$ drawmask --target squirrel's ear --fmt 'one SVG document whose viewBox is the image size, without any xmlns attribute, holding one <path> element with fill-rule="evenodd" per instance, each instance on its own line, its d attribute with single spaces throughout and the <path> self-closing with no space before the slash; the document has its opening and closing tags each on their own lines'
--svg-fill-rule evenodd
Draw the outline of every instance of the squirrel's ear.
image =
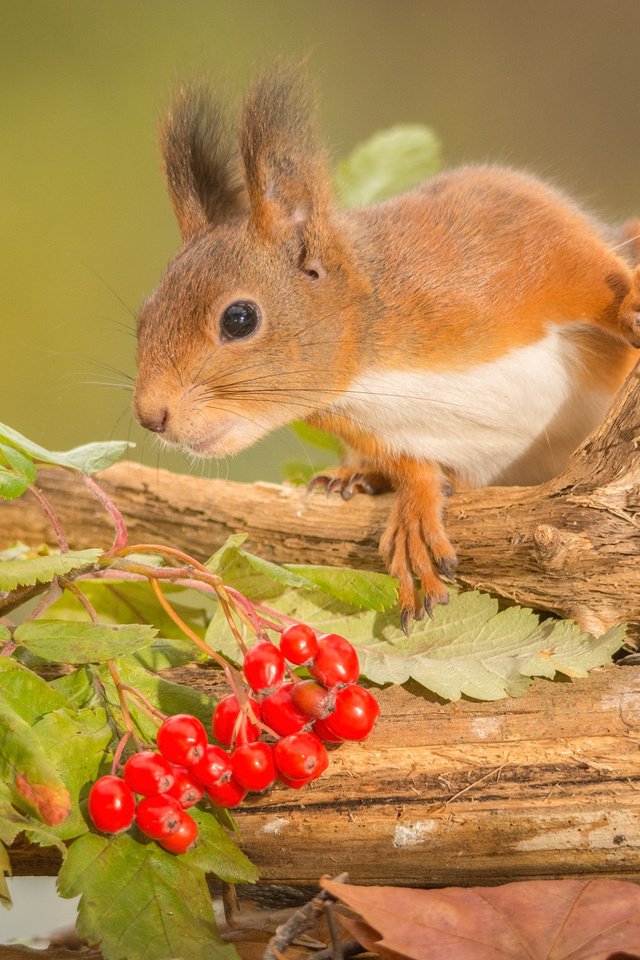
<svg viewBox="0 0 640 960">
<path fill-rule="evenodd" d="M 184 241 L 206 230 L 212 225 L 228 219 L 246 208 L 246 193 L 241 180 L 239 158 L 230 140 L 224 109 L 212 97 L 206 87 L 193 86 L 180 89 L 162 121 L 160 129 L 160 144 L 166 180 L 170 197 Z"/>
<path fill-rule="evenodd" d="M 317 146 L 314 128 L 314 105 L 305 70 L 296 67 L 275 69 L 258 80 L 245 101 L 242 119 L 241 145 L 252 224 L 260 234 L 269 236 L 296 229 L 302 233 L 322 219 L 328 207 L 330 191 L 325 156 Z"/>
</svg>

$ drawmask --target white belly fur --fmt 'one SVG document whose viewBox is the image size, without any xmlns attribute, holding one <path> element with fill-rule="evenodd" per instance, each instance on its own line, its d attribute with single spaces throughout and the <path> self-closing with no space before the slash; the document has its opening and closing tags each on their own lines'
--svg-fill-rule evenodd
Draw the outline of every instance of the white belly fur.
<svg viewBox="0 0 640 960">
<path fill-rule="evenodd" d="M 367 371 L 356 379 L 334 409 L 353 418 L 357 423 L 378 436 L 393 454 L 434 461 L 455 471 L 462 481 L 475 486 L 493 484 L 533 484 L 559 473 L 570 454 L 604 414 L 610 400 L 608 391 L 588 389 L 576 376 L 582 362 L 577 349 L 560 327 L 550 325 L 544 338 L 534 344 L 519 348 L 498 359 L 456 372 Z"/>
</svg>

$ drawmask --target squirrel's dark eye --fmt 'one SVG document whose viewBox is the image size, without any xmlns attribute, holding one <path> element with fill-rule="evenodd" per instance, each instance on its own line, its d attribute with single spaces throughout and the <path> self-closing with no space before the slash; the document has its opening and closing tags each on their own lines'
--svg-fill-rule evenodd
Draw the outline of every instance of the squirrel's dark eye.
<svg viewBox="0 0 640 960">
<path fill-rule="evenodd" d="M 237 339 L 248 337 L 257 329 L 260 321 L 260 312 L 258 307 L 255 303 L 248 301 L 236 301 L 228 306 L 224 311 L 221 317 L 220 324 L 221 335 L 224 340 Z"/>
</svg>

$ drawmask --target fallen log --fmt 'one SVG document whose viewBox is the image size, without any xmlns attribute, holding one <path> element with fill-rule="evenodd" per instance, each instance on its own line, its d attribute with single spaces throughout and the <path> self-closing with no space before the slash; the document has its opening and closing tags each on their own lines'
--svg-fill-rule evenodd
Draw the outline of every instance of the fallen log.
<svg viewBox="0 0 640 960">
<path fill-rule="evenodd" d="M 545 609 L 575 620 L 584 628 L 599 634 L 616 623 L 627 622 L 640 631 L 640 368 L 635 368 L 604 421 L 575 453 L 561 476 L 536 487 L 499 487 L 457 492 L 450 500 L 446 524 L 460 560 L 458 579 L 464 585 L 484 589 L 510 601 Z M 317 491 L 263 483 L 245 484 L 183 476 L 125 461 L 99 475 L 100 482 L 125 515 L 132 541 L 162 541 L 186 549 L 199 558 L 209 556 L 232 532 L 247 531 L 249 547 L 267 560 L 350 565 L 367 569 L 383 569 L 376 547 L 387 518 L 392 495 L 379 497 L 355 496 L 349 503 Z M 72 546 L 79 548 L 108 542 L 108 520 L 79 479 L 63 470 L 41 470 L 40 488 L 52 501 Z M 0 543 L 20 539 L 30 543 L 52 542 L 52 532 L 37 503 L 25 498 L 0 507 Z"/>
<path fill-rule="evenodd" d="M 494 703 L 441 703 L 393 686 L 379 693 L 383 716 L 373 736 L 364 744 L 344 745 L 333 754 L 328 774 L 301 793 L 277 789 L 248 803 L 236 817 L 246 850 L 259 865 L 264 881 L 305 884 L 347 868 L 355 881 L 426 884 L 493 883 L 521 878 L 595 875 L 640 880 L 640 667 L 611 667 L 576 683 L 535 682 L 526 697 Z M 640 372 L 636 368 L 605 421 L 585 442 L 559 477 L 539 487 L 460 491 L 449 500 L 448 527 L 460 557 L 460 581 L 515 601 L 572 617 L 596 633 L 624 620 L 640 627 Z M 132 541 L 164 541 L 206 557 L 233 532 L 248 531 L 250 548 L 268 559 L 381 568 L 376 546 L 389 509 L 390 497 L 355 497 L 351 502 L 270 484 L 245 485 L 178 476 L 125 462 L 108 469 L 99 480 L 125 514 Z M 109 524 L 77 477 L 59 470 L 42 471 L 41 488 L 53 503 L 73 547 L 109 542 Z M 0 540 L 52 541 L 52 533 L 36 504 L 23 499 L 0 508 Z M 56 872 L 57 862 L 52 852 L 20 845 L 11 853 L 16 873 Z M 180 679 L 209 688 L 217 682 L 209 670 L 181 670 Z"/>
<path fill-rule="evenodd" d="M 597 876 L 640 881 L 640 667 L 613 666 L 593 672 L 587 680 L 565 683 L 536 680 L 526 696 L 489 703 L 443 703 L 396 686 L 377 692 L 383 713 L 371 737 L 363 744 L 344 744 L 332 753 L 329 768 L 320 779 L 299 792 L 278 787 L 246 802 L 234 814 L 245 851 L 259 867 L 263 883 L 314 884 L 320 876 L 347 870 L 354 882 L 421 885 L 492 884 L 520 879 Z M 60 855 L 54 850 L 18 844 L 10 853 L 16 874 L 57 873 Z M 218 671 L 185 668 L 171 671 L 172 677 L 215 694 Z"/>
</svg>

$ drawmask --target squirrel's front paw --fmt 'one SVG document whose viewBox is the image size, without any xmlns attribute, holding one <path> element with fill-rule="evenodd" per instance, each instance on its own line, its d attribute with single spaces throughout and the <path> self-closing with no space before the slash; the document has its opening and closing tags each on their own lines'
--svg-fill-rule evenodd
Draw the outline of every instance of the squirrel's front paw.
<svg viewBox="0 0 640 960">
<path fill-rule="evenodd" d="M 328 493 L 339 493 L 343 499 L 348 500 L 356 493 L 364 493 L 370 495 L 377 495 L 392 490 L 389 480 L 382 474 L 370 471 L 359 471 L 349 467 L 334 467 L 327 470 L 313 477 L 307 486 L 308 491 L 321 486 Z"/>
<path fill-rule="evenodd" d="M 455 552 L 448 538 L 440 516 L 433 511 L 423 512 L 411 498 L 399 491 L 386 529 L 381 539 L 380 550 L 389 571 L 399 582 L 399 600 L 402 627 L 407 633 L 409 620 L 413 617 L 421 620 L 425 611 L 432 617 L 435 605 L 449 603 L 449 593 L 441 578 L 452 580 L 457 561 Z M 423 600 L 415 587 L 415 577 L 419 581 L 423 592 Z"/>
</svg>

